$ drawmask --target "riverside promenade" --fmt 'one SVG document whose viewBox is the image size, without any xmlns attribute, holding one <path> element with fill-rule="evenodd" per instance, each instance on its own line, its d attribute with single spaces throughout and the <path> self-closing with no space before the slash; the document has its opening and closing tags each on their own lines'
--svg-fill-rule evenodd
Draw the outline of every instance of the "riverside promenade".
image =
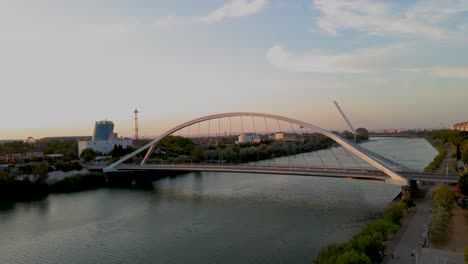
<svg viewBox="0 0 468 264">
<path fill-rule="evenodd" d="M 424 198 L 415 198 L 416 207 L 410 209 L 406 219 L 400 231 L 400 233 L 395 236 L 394 241 L 390 243 L 385 263 L 392 264 L 407 264 L 416 263 L 416 258 L 420 257 L 421 255 L 422 248 L 420 244 L 423 242 L 423 233 L 425 232 L 430 220 L 430 203 L 431 191 L 428 191 Z M 412 257 L 413 250 L 415 250 L 416 256 Z M 392 255 L 392 250 L 393 252 L 393 258 Z"/>
<path fill-rule="evenodd" d="M 463 255 L 441 250 L 430 248 L 431 246 L 428 241 L 424 247 L 420 246 L 424 243 L 423 235 L 426 231 L 426 226 L 429 226 L 431 209 L 430 201 L 432 193 L 432 189 L 430 189 L 423 198 L 415 198 L 416 208 L 411 208 L 400 231 L 388 245 L 387 255 L 383 263 L 392 264 L 464 264 Z M 413 249 L 415 253 L 412 257 Z"/>
</svg>

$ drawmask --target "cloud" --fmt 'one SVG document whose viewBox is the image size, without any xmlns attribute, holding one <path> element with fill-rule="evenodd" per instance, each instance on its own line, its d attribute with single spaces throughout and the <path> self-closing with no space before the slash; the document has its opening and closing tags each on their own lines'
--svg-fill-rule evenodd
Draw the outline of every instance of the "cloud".
<svg viewBox="0 0 468 264">
<path fill-rule="evenodd" d="M 226 19 L 233 18 L 238 18 L 247 16 L 252 15 L 259 12 L 265 8 L 267 4 L 267 0 L 230 0 L 222 5 L 222 6 L 212 11 L 205 15 L 201 16 L 183 16 L 169 15 L 165 17 L 159 19 L 155 21 L 152 26 L 152 29 L 161 31 L 170 30 L 176 27 L 193 24 L 202 23 L 206 23 L 210 24 L 214 23 L 218 23 Z"/>
<path fill-rule="evenodd" d="M 418 73 L 422 73 L 434 75 L 435 76 L 449 78 L 468 79 L 468 66 L 439 66 L 435 67 L 429 67 L 407 68 L 402 70 L 404 71 Z"/>
<path fill-rule="evenodd" d="M 278 68 L 291 71 L 326 73 L 365 73 L 376 72 L 385 69 L 389 69 L 389 65 L 394 65 L 398 59 L 394 55 L 398 53 L 403 54 L 408 45 L 404 44 L 374 48 L 367 48 L 356 50 L 352 52 L 333 54 L 320 51 L 314 51 L 297 54 L 291 53 L 287 48 L 280 44 L 276 44 L 267 51 L 266 56 L 268 62 L 272 65 Z"/>
<path fill-rule="evenodd" d="M 235 18 L 247 16 L 257 13 L 264 9 L 267 3 L 267 0 L 232 0 L 219 7 L 218 9 L 214 10 L 207 15 L 200 18 L 200 21 L 208 23 L 216 23 L 228 18 Z"/>
<path fill-rule="evenodd" d="M 419 62 L 414 60 L 413 55 L 418 56 L 417 46 L 413 44 L 401 44 L 382 47 L 364 48 L 345 53 L 332 54 L 319 51 L 312 51 L 300 53 L 295 53 L 291 52 L 284 46 L 280 44 L 276 44 L 267 51 L 266 56 L 267 61 L 272 65 L 280 69 L 299 72 L 328 73 L 339 73 L 356 74 L 375 73 L 389 71 L 427 74 L 438 77 L 457 79 L 468 79 L 468 66 L 443 66 L 411 67 L 407 66 Z"/>
<path fill-rule="evenodd" d="M 406 37 L 423 37 L 438 40 L 446 40 L 455 36 L 456 32 L 448 29 L 451 24 L 458 23 L 455 19 L 457 15 L 461 15 L 468 10 L 468 1 L 463 0 L 441 1 L 422 1 L 415 5 L 406 8 L 393 5 L 388 2 L 361 0 L 350 1 L 344 0 L 314 0 L 313 4 L 320 14 L 316 21 L 318 28 L 327 33 L 333 35 L 339 35 L 341 30 L 351 30 L 366 33 L 372 35 Z"/>
</svg>

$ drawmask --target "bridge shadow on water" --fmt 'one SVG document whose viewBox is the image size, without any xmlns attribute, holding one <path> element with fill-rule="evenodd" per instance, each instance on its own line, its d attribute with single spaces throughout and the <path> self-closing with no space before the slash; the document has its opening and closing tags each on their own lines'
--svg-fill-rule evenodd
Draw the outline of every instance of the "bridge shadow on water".
<svg viewBox="0 0 468 264">
<path fill-rule="evenodd" d="M 107 187 L 114 188 L 120 188 L 152 191 L 156 190 L 153 183 L 161 179 L 170 178 L 175 178 L 184 177 L 191 173 L 190 171 L 116 171 L 118 172 L 113 172 L 106 175 L 108 183 Z"/>
</svg>

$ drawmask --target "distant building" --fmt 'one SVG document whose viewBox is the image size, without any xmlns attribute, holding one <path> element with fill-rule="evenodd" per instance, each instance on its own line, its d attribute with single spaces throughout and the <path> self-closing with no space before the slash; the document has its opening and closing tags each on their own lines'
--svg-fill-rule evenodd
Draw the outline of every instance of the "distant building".
<svg viewBox="0 0 468 264">
<path fill-rule="evenodd" d="M 104 121 L 96 121 L 93 136 L 91 141 L 78 141 L 78 154 L 80 157 L 83 150 L 87 148 L 93 149 L 95 151 L 105 155 L 110 153 L 115 146 L 121 146 L 125 148 L 133 145 L 133 140 L 129 139 L 118 139 L 118 134 L 114 132 L 114 122 L 106 120 Z"/>
<path fill-rule="evenodd" d="M 468 122 L 460 122 L 462 123 L 457 123 L 452 126 L 453 131 L 454 130 L 463 131 L 468 131 Z"/>
<path fill-rule="evenodd" d="M 275 133 L 275 140 L 284 140 L 285 134 L 283 133 Z"/>
<path fill-rule="evenodd" d="M 93 136 L 92 141 L 110 140 L 111 139 L 113 135 L 114 125 L 112 121 L 109 121 L 105 120 L 103 121 L 97 121 L 95 124 Z"/>
<path fill-rule="evenodd" d="M 256 134 L 252 133 L 242 133 L 242 134 L 238 136 L 238 143 L 256 143 L 260 142 L 260 136 Z"/>
<path fill-rule="evenodd" d="M 289 142 L 302 142 L 304 141 L 303 137 L 297 134 L 290 133 L 286 133 L 280 132 L 282 133 L 276 133 L 275 136 L 275 140 Z"/>
<path fill-rule="evenodd" d="M 105 155 L 110 153 L 115 146 L 119 146 L 119 145 L 125 148 L 129 146 L 131 147 L 133 144 L 133 140 L 129 139 L 121 139 L 123 140 L 116 139 L 118 140 L 109 140 L 87 141 L 79 141 L 78 144 L 78 155 L 81 156 L 82 151 L 87 148 L 93 149 L 95 151 L 101 153 Z"/>
</svg>

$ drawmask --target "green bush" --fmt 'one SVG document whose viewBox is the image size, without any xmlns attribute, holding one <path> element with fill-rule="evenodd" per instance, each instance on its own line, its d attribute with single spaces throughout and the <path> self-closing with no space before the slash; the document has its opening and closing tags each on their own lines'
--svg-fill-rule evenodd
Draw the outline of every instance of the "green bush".
<svg viewBox="0 0 468 264">
<path fill-rule="evenodd" d="M 346 251 L 344 252 L 336 258 L 336 264 L 370 264 L 372 263 L 369 257 L 364 254 L 364 253 L 353 250 L 349 250 L 351 251 Z"/>
<path fill-rule="evenodd" d="M 411 208 L 416 206 L 416 205 L 409 195 L 405 195 L 402 200 L 401 202 L 405 204 L 407 208 Z"/>
<path fill-rule="evenodd" d="M 453 208 L 454 203 L 455 199 L 454 194 L 449 189 L 446 185 L 442 184 L 438 188 L 434 189 L 432 198 L 433 200 L 433 207 L 441 207 L 449 211 Z"/>
<path fill-rule="evenodd" d="M 437 146 L 437 149 L 439 153 L 434 159 L 424 170 L 427 172 L 432 172 L 436 171 L 440 167 L 443 162 L 444 159 L 447 154 L 445 147 L 441 144 Z"/>
<path fill-rule="evenodd" d="M 363 234 L 358 235 L 351 240 L 346 246 L 346 248 L 350 248 L 359 252 L 361 252 L 368 256 L 373 263 L 380 263 L 383 259 L 385 247 L 383 244 L 384 237 L 379 233 L 374 233 L 372 234 L 367 234 L 363 235 Z"/>
<path fill-rule="evenodd" d="M 392 205 L 384 214 L 382 219 L 387 220 L 396 225 L 400 226 L 404 215 L 404 209 L 406 209 L 406 207 L 404 204 L 400 203 L 401 204 L 396 204 Z"/>
<path fill-rule="evenodd" d="M 364 228 L 361 234 L 365 235 L 377 233 L 386 238 L 387 237 L 389 233 L 396 233 L 398 230 L 398 226 L 394 223 L 388 220 L 382 219 L 377 219 Z"/>
<path fill-rule="evenodd" d="M 331 244 L 325 248 L 321 249 L 315 258 L 313 262 L 315 264 L 335 264 L 337 261 L 338 256 L 339 256 L 344 252 L 342 248 L 339 246 L 335 244 Z"/>
<path fill-rule="evenodd" d="M 402 200 L 399 204 L 395 204 L 388 208 L 381 218 L 373 221 L 351 240 L 345 244 L 339 245 L 332 244 L 320 251 L 314 259 L 314 264 L 327 264 L 331 263 L 350 264 L 356 264 L 379 263 L 383 261 L 385 246 L 383 243 L 387 238 L 388 234 L 397 232 L 398 229 L 401 224 L 405 211 L 408 208 L 407 203 Z"/>
</svg>

